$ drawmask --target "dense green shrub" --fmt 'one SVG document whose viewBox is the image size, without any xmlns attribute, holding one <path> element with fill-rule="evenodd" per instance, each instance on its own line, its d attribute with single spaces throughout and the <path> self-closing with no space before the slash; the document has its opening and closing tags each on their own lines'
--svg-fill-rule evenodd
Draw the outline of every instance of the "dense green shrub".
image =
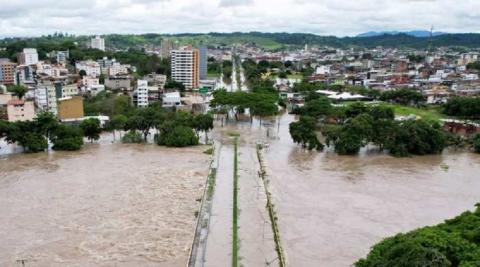
<svg viewBox="0 0 480 267">
<path fill-rule="evenodd" d="M 388 238 L 375 245 L 366 258 L 360 260 L 355 263 L 355 267 L 372 267 L 389 266 L 393 267 L 418 266 L 447 267 L 456 266 L 467 267 L 480 266 L 480 208 L 477 207 L 475 212 L 468 211 L 457 217 L 447 221 L 437 226 L 421 228 L 405 234 L 399 234 L 393 237 Z"/>
<path fill-rule="evenodd" d="M 53 149 L 56 150 L 73 151 L 81 149 L 84 143 L 83 140 L 83 135 L 81 130 L 77 127 L 73 126 L 59 125 L 57 129 L 54 131 L 51 139 L 53 143 Z"/>
<path fill-rule="evenodd" d="M 198 139 L 195 133 L 192 128 L 187 127 L 183 126 L 174 126 L 172 130 L 159 135 L 156 135 L 155 139 L 158 145 L 163 145 L 173 147 L 182 147 L 198 145 Z"/>
</svg>

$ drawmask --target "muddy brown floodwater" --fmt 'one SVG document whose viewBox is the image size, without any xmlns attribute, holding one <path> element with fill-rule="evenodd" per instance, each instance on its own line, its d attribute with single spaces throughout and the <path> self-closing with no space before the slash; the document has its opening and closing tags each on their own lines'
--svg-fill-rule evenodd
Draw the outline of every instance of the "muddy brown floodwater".
<svg viewBox="0 0 480 267">
<path fill-rule="evenodd" d="M 89 145 L 79 152 L 56 152 L 31 155 L 21 154 L 0 157 L 0 266 L 23 266 L 48 266 L 185 266 L 194 233 L 195 218 L 208 170 L 209 157 L 202 153 L 206 147 L 171 149 L 150 145 L 133 145 L 111 144 Z"/>
<path fill-rule="evenodd" d="M 405 158 L 394 158 L 387 155 L 363 152 L 360 156 L 339 156 L 331 151 L 323 152 L 305 152 L 293 143 L 288 132 L 288 124 L 295 118 L 287 115 L 282 117 L 277 139 L 270 141 L 270 147 L 264 151 L 279 221 L 282 241 L 289 266 L 349 266 L 368 253 L 370 247 L 384 238 L 400 232 L 406 232 L 422 226 L 438 224 L 467 210 L 472 210 L 475 204 L 480 202 L 480 155 L 466 152 L 446 152 L 440 155 Z"/>
</svg>

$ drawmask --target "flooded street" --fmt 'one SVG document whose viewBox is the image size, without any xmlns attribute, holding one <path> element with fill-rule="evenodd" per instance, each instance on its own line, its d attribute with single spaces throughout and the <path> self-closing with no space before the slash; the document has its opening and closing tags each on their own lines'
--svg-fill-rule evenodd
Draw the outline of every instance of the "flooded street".
<svg viewBox="0 0 480 267">
<path fill-rule="evenodd" d="M 370 247 L 384 238 L 400 232 L 409 231 L 422 226 L 437 224 L 474 207 L 475 203 L 480 202 L 480 155 L 466 152 L 446 152 L 442 155 L 406 158 L 395 158 L 385 155 L 363 153 L 359 156 L 339 156 L 330 151 L 321 153 L 304 151 L 293 143 L 288 132 L 288 124 L 294 119 L 291 115 L 282 116 L 278 139 L 270 141 L 270 147 L 265 150 L 265 158 L 271 178 L 271 188 L 278 214 L 282 241 L 289 266 L 349 266 L 360 258 L 366 256 Z"/>
<path fill-rule="evenodd" d="M 79 152 L 56 152 L 27 155 L 27 153 L 0 157 L 0 243 L 0 266 L 22 266 L 22 260 L 26 266 L 185 266 L 194 233 L 196 219 L 195 212 L 198 208 L 208 170 L 209 157 L 202 153 L 206 147 L 172 149 L 149 145 L 103 144 L 89 144 Z"/>
</svg>

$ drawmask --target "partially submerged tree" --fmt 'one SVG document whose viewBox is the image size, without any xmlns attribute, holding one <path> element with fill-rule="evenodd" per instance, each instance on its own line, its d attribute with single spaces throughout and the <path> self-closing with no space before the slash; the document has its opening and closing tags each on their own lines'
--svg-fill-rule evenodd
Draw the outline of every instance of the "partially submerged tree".
<svg viewBox="0 0 480 267">
<path fill-rule="evenodd" d="M 100 138 L 100 134 L 102 130 L 100 125 L 100 121 L 98 119 L 94 118 L 90 118 L 85 120 L 80 124 L 80 128 L 81 128 L 84 134 L 88 139 L 91 142 Z"/>
<path fill-rule="evenodd" d="M 299 144 L 304 148 L 311 150 L 315 149 L 318 150 L 322 150 L 324 146 L 318 139 L 316 134 L 315 127 L 315 119 L 311 117 L 306 116 L 302 116 L 299 121 L 290 124 L 289 129 L 291 136 L 295 143 Z"/>
</svg>

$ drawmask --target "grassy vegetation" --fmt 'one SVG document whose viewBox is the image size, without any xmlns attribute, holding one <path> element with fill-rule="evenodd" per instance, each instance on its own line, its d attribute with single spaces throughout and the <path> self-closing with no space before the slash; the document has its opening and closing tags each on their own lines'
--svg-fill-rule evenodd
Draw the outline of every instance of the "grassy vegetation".
<svg viewBox="0 0 480 267">
<path fill-rule="evenodd" d="M 220 73 L 214 72 L 208 72 L 207 74 L 207 78 L 216 79 L 214 78 L 218 78 L 222 75 Z"/>
<path fill-rule="evenodd" d="M 297 79 L 301 80 L 303 79 L 303 75 L 301 74 L 290 74 L 292 75 L 287 75 L 287 78 L 290 79 Z"/>
<path fill-rule="evenodd" d="M 389 104 L 385 106 L 388 106 L 392 108 L 393 108 L 396 116 L 407 116 L 412 114 L 420 117 L 423 119 L 430 121 L 439 121 L 443 119 L 447 117 L 445 115 L 441 113 L 441 107 L 439 106 L 428 106 L 424 108 L 418 108 L 409 106 L 405 106 L 396 104 Z"/>
<path fill-rule="evenodd" d="M 207 196 L 208 201 L 212 199 L 215 187 L 216 179 L 216 168 L 212 168 L 210 174 L 208 178 Z"/>
<path fill-rule="evenodd" d="M 238 267 L 238 234 L 238 150 L 238 140 L 239 139 L 235 138 L 234 145 L 234 159 L 233 182 L 233 210 L 232 215 L 233 213 L 232 240 L 232 267 Z"/>
<path fill-rule="evenodd" d="M 445 119 L 448 117 L 442 113 L 442 106 L 437 106 L 429 105 L 425 107 L 421 107 L 407 106 L 398 104 L 394 104 L 382 103 L 381 105 L 392 108 L 394 111 L 396 116 L 405 116 L 414 115 L 428 121 L 440 121 L 441 119 Z M 347 106 L 359 102 L 357 101 L 346 101 L 338 104 Z"/>
</svg>

